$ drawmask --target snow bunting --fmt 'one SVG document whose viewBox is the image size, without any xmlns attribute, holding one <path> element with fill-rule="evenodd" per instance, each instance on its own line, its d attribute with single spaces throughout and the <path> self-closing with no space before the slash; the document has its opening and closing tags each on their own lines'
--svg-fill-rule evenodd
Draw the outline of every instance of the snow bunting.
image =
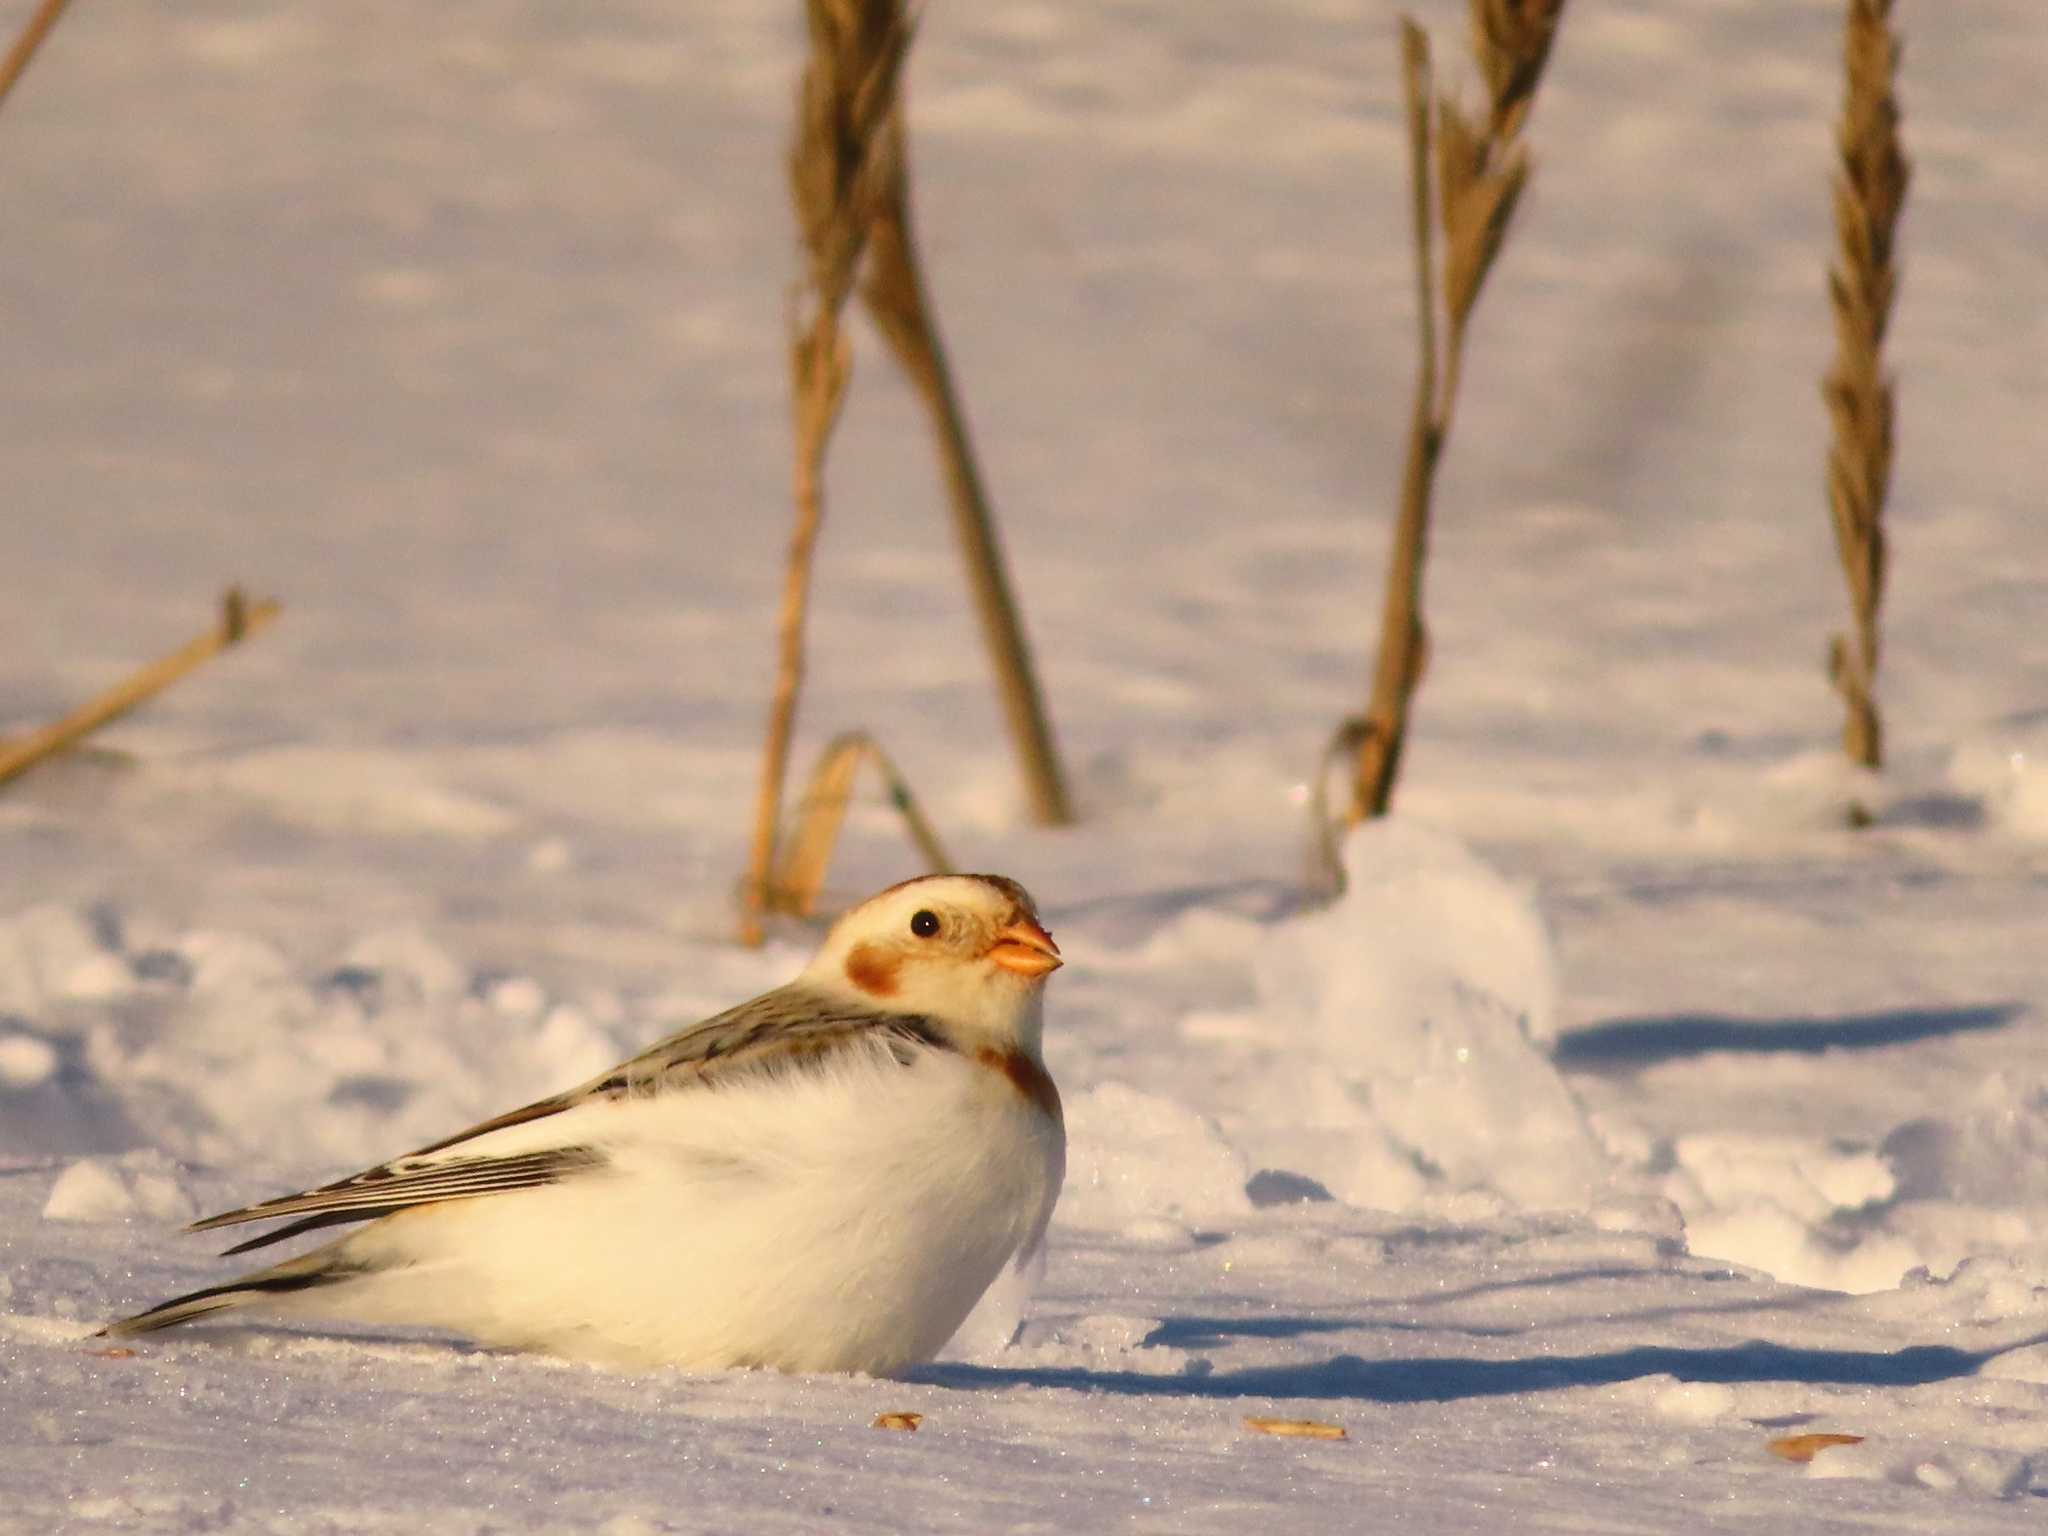
<svg viewBox="0 0 2048 1536">
<path fill-rule="evenodd" d="M 235 1254 L 334 1224 L 367 1222 L 348 1236 L 249 1276 L 179 1297 L 106 1328 L 107 1335 L 136 1335 L 230 1309 L 445 1329 L 481 1342 L 621 1365 L 888 1373 L 934 1356 L 1008 1262 L 1022 1263 L 1041 1241 L 1064 1175 L 1065 1139 L 1058 1094 L 1041 1061 L 1043 981 L 1063 962 L 1022 887 L 996 876 L 932 876 L 889 888 L 843 916 L 796 980 L 668 1038 L 598 1078 L 336 1183 L 207 1218 L 192 1231 L 289 1216 L 297 1220 L 226 1251 Z"/>
</svg>

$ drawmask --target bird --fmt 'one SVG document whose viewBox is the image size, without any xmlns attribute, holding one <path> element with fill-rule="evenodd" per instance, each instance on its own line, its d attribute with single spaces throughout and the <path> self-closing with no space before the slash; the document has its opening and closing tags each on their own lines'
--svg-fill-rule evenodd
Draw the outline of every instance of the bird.
<svg viewBox="0 0 2048 1536">
<path fill-rule="evenodd" d="M 189 1232 L 290 1217 L 288 1224 L 225 1250 L 226 1257 L 334 1225 L 357 1224 L 348 1235 L 249 1275 L 173 1298 L 100 1331 L 121 1339 L 244 1308 L 282 1318 L 428 1327 L 482 1344 L 620 1367 L 894 1374 L 936 1356 L 1006 1265 L 1029 1263 L 1042 1242 L 1063 1180 L 1066 1144 L 1060 1097 L 1042 1058 L 1044 981 L 1063 961 L 1026 890 L 1000 875 L 936 875 L 891 886 L 843 914 L 793 981 L 669 1036 L 598 1077 L 341 1180 L 199 1220 Z"/>
</svg>

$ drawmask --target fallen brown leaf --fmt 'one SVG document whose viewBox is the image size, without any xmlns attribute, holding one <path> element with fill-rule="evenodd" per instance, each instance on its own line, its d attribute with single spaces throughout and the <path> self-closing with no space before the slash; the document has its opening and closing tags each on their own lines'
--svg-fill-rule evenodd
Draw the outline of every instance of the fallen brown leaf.
<svg viewBox="0 0 2048 1536">
<path fill-rule="evenodd" d="M 1864 1437 L 1859 1435 L 1834 1433 L 1808 1433 L 1777 1438 L 1767 1442 L 1766 1449 L 1773 1455 L 1787 1461 L 1798 1463 L 1810 1463 L 1820 1451 L 1831 1447 L 1861 1443 Z"/>
<path fill-rule="evenodd" d="M 924 1416 L 918 1412 L 900 1411 L 878 1413 L 872 1422 L 871 1427 L 877 1429 L 910 1432 L 914 1432 L 919 1428 Z"/>
<path fill-rule="evenodd" d="M 1305 1419 L 1287 1419 L 1247 1415 L 1243 1420 L 1244 1427 L 1255 1432 L 1283 1437 L 1335 1440 L 1348 1438 L 1344 1426 Z"/>
</svg>

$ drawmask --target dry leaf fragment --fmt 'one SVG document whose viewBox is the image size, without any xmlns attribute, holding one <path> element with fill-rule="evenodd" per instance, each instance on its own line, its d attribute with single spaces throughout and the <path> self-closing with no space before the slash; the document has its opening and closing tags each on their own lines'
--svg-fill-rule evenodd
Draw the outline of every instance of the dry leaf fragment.
<svg viewBox="0 0 2048 1536">
<path fill-rule="evenodd" d="M 919 1427 L 923 1419 L 923 1414 L 907 1411 L 893 1411 L 878 1413 L 870 1425 L 876 1429 L 910 1432 L 915 1432 Z"/>
<path fill-rule="evenodd" d="M 93 1358 L 111 1360 L 123 1360 L 137 1358 L 136 1349 L 124 1346 L 112 1346 L 110 1347 L 88 1349 L 83 1353 Z"/>
<path fill-rule="evenodd" d="M 1858 1435 L 1834 1433 L 1808 1433 L 1777 1438 L 1767 1442 L 1766 1449 L 1773 1455 L 1787 1461 L 1798 1463 L 1810 1463 L 1821 1450 L 1836 1446 L 1859 1444 L 1865 1437 Z"/>
<path fill-rule="evenodd" d="M 1288 1419 L 1258 1416 L 1246 1416 L 1243 1420 L 1244 1427 L 1255 1432 L 1283 1437 L 1335 1440 L 1348 1438 L 1346 1430 L 1340 1425 L 1305 1419 Z"/>
</svg>

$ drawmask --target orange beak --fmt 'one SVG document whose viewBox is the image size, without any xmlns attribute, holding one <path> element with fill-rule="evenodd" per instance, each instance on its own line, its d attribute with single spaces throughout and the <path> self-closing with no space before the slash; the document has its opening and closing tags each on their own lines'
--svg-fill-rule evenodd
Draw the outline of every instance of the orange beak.
<svg viewBox="0 0 2048 1536">
<path fill-rule="evenodd" d="M 1039 923 L 1028 917 L 1020 917 L 997 932 L 988 956 L 994 964 L 1026 978 L 1042 977 L 1064 964 L 1051 936 Z"/>
</svg>

